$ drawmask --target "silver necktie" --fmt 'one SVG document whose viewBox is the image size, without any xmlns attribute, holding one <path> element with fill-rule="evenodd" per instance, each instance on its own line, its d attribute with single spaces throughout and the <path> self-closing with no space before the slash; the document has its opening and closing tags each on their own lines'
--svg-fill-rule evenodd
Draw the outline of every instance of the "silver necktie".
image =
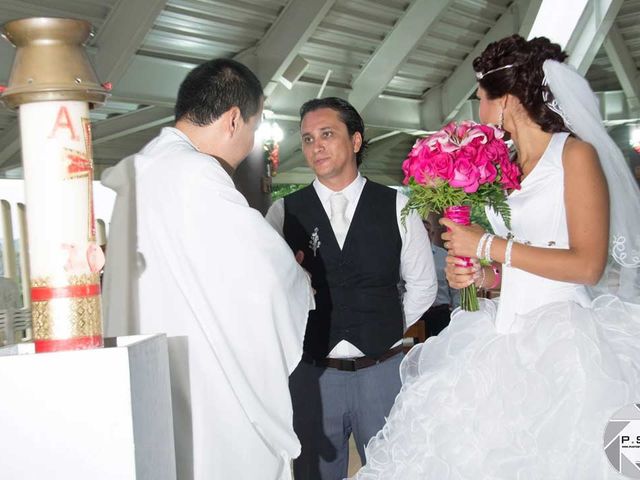
<svg viewBox="0 0 640 480">
<path fill-rule="evenodd" d="M 335 193 L 330 196 L 331 216 L 330 222 L 337 241 L 341 249 L 342 249 L 349 228 L 349 224 L 345 215 L 348 202 L 347 198 L 341 193 Z"/>
</svg>

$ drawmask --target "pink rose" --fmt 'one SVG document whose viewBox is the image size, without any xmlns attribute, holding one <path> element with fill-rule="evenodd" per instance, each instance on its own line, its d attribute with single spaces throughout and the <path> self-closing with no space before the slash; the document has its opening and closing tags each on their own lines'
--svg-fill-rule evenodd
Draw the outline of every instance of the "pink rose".
<svg viewBox="0 0 640 480">
<path fill-rule="evenodd" d="M 520 189 L 520 183 L 519 181 L 520 171 L 517 165 L 512 162 L 507 163 L 503 163 L 501 166 L 501 182 L 505 189 L 513 189 L 517 190 Z"/>
<path fill-rule="evenodd" d="M 402 165 L 402 169 L 406 177 L 403 180 L 403 184 L 408 185 L 410 178 L 414 176 L 415 169 L 417 164 L 417 158 L 407 158 Z"/>
<path fill-rule="evenodd" d="M 501 141 L 494 140 L 485 144 L 480 146 L 479 151 L 479 157 L 480 157 L 497 165 L 502 165 L 506 163 L 511 163 L 509 157 L 508 149 L 505 143 Z"/>
<path fill-rule="evenodd" d="M 420 184 L 427 184 L 428 174 L 424 159 L 420 157 L 414 157 L 412 158 L 408 158 L 404 161 L 402 166 L 405 177 L 403 181 L 405 185 L 409 183 L 410 178 L 413 177 L 416 182 Z"/>
<path fill-rule="evenodd" d="M 490 159 L 486 158 L 486 155 L 483 155 L 483 147 L 481 138 L 477 137 L 475 141 L 465 146 L 461 149 L 457 158 L 466 160 L 473 164 L 477 168 L 479 176 L 478 182 L 481 184 L 493 182 L 497 175 L 497 169 Z"/>
<path fill-rule="evenodd" d="M 486 138 L 486 143 L 492 142 L 495 139 L 502 139 L 505 133 L 500 129 L 492 125 L 488 124 L 480 124 L 475 127 L 482 132 Z"/>
<path fill-rule="evenodd" d="M 461 159 L 465 159 L 474 164 L 476 163 L 476 159 L 478 154 L 478 149 L 476 145 L 472 144 L 468 144 L 460 148 L 456 155 L 456 160 Z"/>
<path fill-rule="evenodd" d="M 451 180 L 453 175 L 454 159 L 453 155 L 450 153 L 441 152 L 437 153 L 432 153 L 428 159 L 428 171 L 433 177 L 437 177 L 447 181 Z"/>
<path fill-rule="evenodd" d="M 491 183 L 496 179 L 497 173 L 497 169 L 495 165 L 487 158 L 482 156 L 478 156 L 476 160 L 476 166 L 478 170 L 480 176 L 479 181 L 480 184 Z"/>
<path fill-rule="evenodd" d="M 483 128 L 487 131 L 491 130 L 493 133 L 493 138 L 500 140 L 502 140 L 505 134 L 504 130 L 495 126 L 496 125 L 488 124 L 487 125 L 483 125 Z"/>
<path fill-rule="evenodd" d="M 478 169 L 468 157 L 464 156 L 458 156 L 454 165 L 453 177 L 449 183 L 452 187 L 461 187 L 467 193 L 472 193 L 476 192 L 479 186 L 479 181 L 480 175 Z"/>
<path fill-rule="evenodd" d="M 402 168 L 405 175 L 403 182 L 405 185 L 409 183 L 410 178 L 415 176 L 417 171 L 419 171 L 421 162 L 420 155 L 422 151 L 426 146 L 424 139 L 418 139 L 409 153 L 402 165 Z"/>
</svg>

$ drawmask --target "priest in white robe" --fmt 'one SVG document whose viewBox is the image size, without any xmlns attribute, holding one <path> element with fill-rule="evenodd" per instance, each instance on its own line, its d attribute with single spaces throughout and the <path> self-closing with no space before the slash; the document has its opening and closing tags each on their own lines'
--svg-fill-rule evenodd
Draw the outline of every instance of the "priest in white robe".
<svg viewBox="0 0 640 480">
<path fill-rule="evenodd" d="M 176 102 L 176 128 L 166 128 L 137 154 L 125 159 L 103 175 L 103 182 L 118 193 L 111 225 L 104 282 L 105 323 L 107 335 L 165 332 L 170 338 L 171 377 L 178 478 L 182 480 L 290 479 L 290 459 L 300 455 L 300 445 L 292 427 L 292 410 L 287 377 L 300 360 L 308 310 L 315 307 L 308 274 L 298 265 L 286 243 L 236 189 L 228 172 L 238 166 L 252 148 L 255 131 L 260 122 L 263 99 L 260 81 L 244 66 L 231 60 L 213 60 L 194 69 L 182 83 Z"/>
</svg>

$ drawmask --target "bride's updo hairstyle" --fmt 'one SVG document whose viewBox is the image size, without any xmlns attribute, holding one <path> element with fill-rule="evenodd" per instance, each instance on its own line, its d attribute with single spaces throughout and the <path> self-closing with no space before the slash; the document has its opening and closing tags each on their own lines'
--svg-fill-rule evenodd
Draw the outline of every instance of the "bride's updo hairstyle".
<svg viewBox="0 0 640 480">
<path fill-rule="evenodd" d="M 479 85 L 486 91 L 489 99 L 496 99 L 508 93 L 518 98 L 530 116 L 545 132 L 552 133 L 564 131 L 568 131 L 561 117 L 545 105 L 545 98 L 553 98 L 546 85 L 543 85 L 544 73 L 542 68 L 544 61 L 549 59 L 562 62 L 568 57 L 559 45 L 551 42 L 545 37 L 538 37 L 528 41 L 516 34 L 498 41 L 489 44 L 480 56 L 474 59 L 473 68 L 477 73 Z"/>
</svg>

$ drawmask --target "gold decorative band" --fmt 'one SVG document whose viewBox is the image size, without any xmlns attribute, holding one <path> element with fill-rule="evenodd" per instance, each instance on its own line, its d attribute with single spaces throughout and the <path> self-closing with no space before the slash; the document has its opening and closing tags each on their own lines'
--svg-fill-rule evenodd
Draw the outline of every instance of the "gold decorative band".
<svg viewBox="0 0 640 480">
<path fill-rule="evenodd" d="M 32 278 L 31 283 L 31 288 L 40 287 L 47 287 L 52 288 L 70 286 L 89 285 L 99 283 L 100 278 L 99 273 L 86 273 L 88 274 L 76 275 L 69 275 L 64 277 L 60 280 L 53 280 L 49 277 L 42 277 Z"/>
<path fill-rule="evenodd" d="M 82 337 L 102 336 L 101 306 L 100 295 L 88 295 L 53 298 L 42 301 L 33 301 L 32 306 L 32 321 L 34 340 L 46 340 Z M 67 286 L 85 286 L 90 287 L 99 281 L 99 275 L 90 274 L 68 278 Z M 32 287 L 37 288 L 47 287 L 52 288 L 65 287 L 59 284 L 54 286 L 46 279 L 41 278 L 32 280 Z"/>
<path fill-rule="evenodd" d="M 78 298 L 64 298 L 41 302 L 33 302 L 32 308 L 34 340 L 44 340 L 90 336 L 102 336 L 102 325 L 100 313 L 101 304 L 99 296 Z"/>
</svg>

